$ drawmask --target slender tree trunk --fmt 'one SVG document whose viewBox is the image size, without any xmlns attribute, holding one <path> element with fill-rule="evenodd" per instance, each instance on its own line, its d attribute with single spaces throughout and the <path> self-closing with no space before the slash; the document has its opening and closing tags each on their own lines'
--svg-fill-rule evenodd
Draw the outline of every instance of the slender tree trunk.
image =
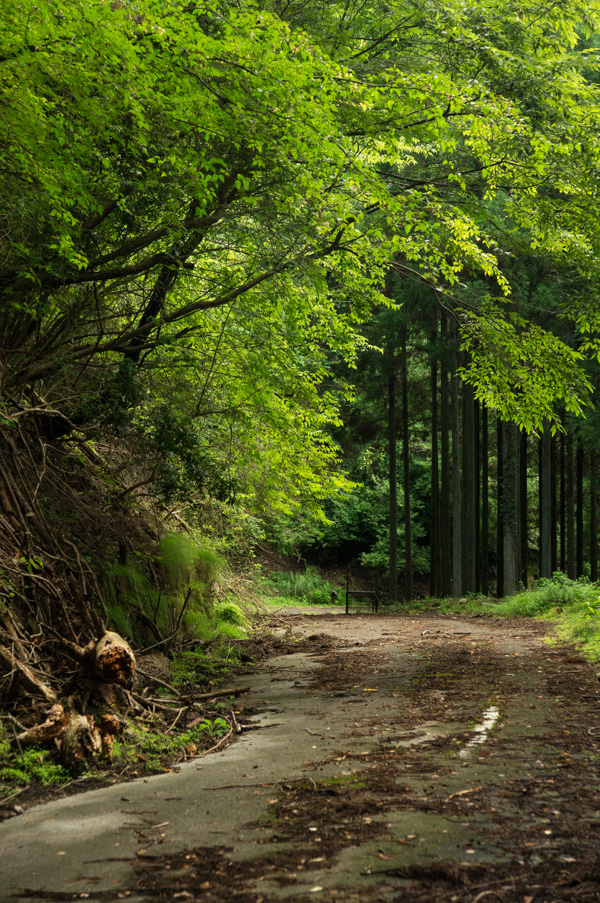
<svg viewBox="0 0 600 903">
<path fill-rule="evenodd" d="M 403 461 L 404 514 L 405 579 L 404 584 L 404 598 L 411 601 L 413 594 L 412 534 L 411 505 L 410 460 L 408 392 L 408 366 L 406 340 L 406 334 L 404 334 L 402 342 L 402 427 Z"/>
<path fill-rule="evenodd" d="M 566 435 L 561 433 L 560 460 L 560 558 L 560 570 L 565 574 L 567 565 L 566 513 Z"/>
<path fill-rule="evenodd" d="M 552 571 L 551 548 L 551 532 L 553 528 L 551 516 L 551 500 L 552 496 L 551 487 L 552 482 L 551 473 L 551 434 L 549 422 L 545 421 L 542 436 L 540 440 L 541 447 L 540 462 L 540 576 L 546 578 L 551 577 Z"/>
<path fill-rule="evenodd" d="M 475 532 L 475 546 L 474 550 L 475 564 L 475 581 L 474 588 L 476 592 L 480 591 L 481 582 L 480 571 L 481 523 L 480 518 L 480 507 L 481 497 L 480 490 L 481 460 L 480 449 L 481 445 L 480 438 L 481 433 L 480 414 L 480 405 L 478 401 L 474 399 L 474 442 L 475 464 L 475 489 L 474 510 Z"/>
<path fill-rule="evenodd" d="M 584 508 L 583 485 L 584 455 L 583 449 L 580 442 L 577 442 L 576 465 L 576 496 L 577 500 L 576 509 L 576 577 L 583 577 L 583 536 Z"/>
<path fill-rule="evenodd" d="M 489 595 L 489 462 L 488 458 L 489 452 L 488 411 L 484 404 L 481 409 L 481 563 L 480 567 L 481 577 L 481 590 L 484 595 Z"/>
<path fill-rule="evenodd" d="M 462 595 L 477 590 L 475 569 L 476 553 L 476 513 L 475 509 L 476 495 L 475 446 L 474 423 L 474 397 L 473 388 L 469 385 L 463 382 L 462 391 L 462 534 L 461 544 L 462 550 Z"/>
<path fill-rule="evenodd" d="M 437 328 L 434 324 L 431 334 L 432 351 L 430 368 L 430 378 L 432 421 L 431 433 L 432 441 L 431 480 L 431 539 L 430 562 L 430 593 L 432 597 L 439 598 L 442 592 L 441 553 L 440 543 L 441 535 L 439 477 L 438 424 L 438 375 L 437 361 L 435 357 L 435 345 L 437 338 Z"/>
<path fill-rule="evenodd" d="M 441 544 L 442 566 L 442 597 L 449 597 L 452 592 L 451 549 L 451 519 L 450 496 L 451 476 L 450 453 L 450 423 L 448 377 L 448 368 L 444 357 L 441 369 L 441 500 Z M 447 334 L 447 321 L 444 313 L 441 322 L 441 330 L 443 339 Z"/>
<path fill-rule="evenodd" d="M 503 489 L 502 493 L 503 511 L 503 551 L 504 595 L 512 595 L 517 591 L 519 575 L 519 549 L 518 530 L 519 526 L 518 511 L 519 483 L 518 452 L 518 433 L 516 425 L 511 422 L 504 426 L 502 447 L 503 453 Z"/>
<path fill-rule="evenodd" d="M 392 605 L 397 601 L 397 575 L 398 571 L 397 550 L 397 460 L 396 435 L 397 431 L 396 422 L 396 376 L 393 371 L 389 378 L 388 391 L 389 470 L 389 499 L 390 503 L 389 518 L 389 600 Z"/>
<path fill-rule="evenodd" d="M 520 579 L 526 589 L 527 587 L 528 573 L 528 494 L 527 490 L 528 466 L 528 450 L 527 433 L 522 431 L 520 437 L 520 462 L 519 485 L 519 509 L 520 525 L 519 529 L 520 543 Z"/>
<path fill-rule="evenodd" d="M 558 513 L 557 506 L 557 484 L 558 462 L 558 440 L 556 435 L 551 437 L 551 540 L 551 572 L 554 573 L 558 567 L 558 554 L 557 517 Z"/>
<path fill-rule="evenodd" d="M 496 594 L 500 599 L 504 594 L 504 550 L 503 535 L 504 531 L 503 520 L 503 434 L 505 427 L 500 418 L 497 416 L 497 530 L 497 537 L 496 541 L 497 555 L 497 583 Z"/>
<path fill-rule="evenodd" d="M 590 458 L 590 562 L 590 579 L 594 582 L 598 580 L 598 554 L 597 531 L 597 457 L 595 452 L 592 452 Z"/>
<path fill-rule="evenodd" d="M 567 576 L 573 580 L 575 577 L 575 477 L 574 446 L 572 433 L 569 429 L 566 440 L 566 509 L 567 555 Z"/>
<path fill-rule="evenodd" d="M 462 590 L 462 553 L 461 544 L 462 522 L 462 503 L 460 437 L 459 404 L 459 378 L 457 372 L 457 363 L 458 355 L 456 322 L 451 320 L 451 335 L 455 342 L 451 367 L 451 384 L 452 400 L 451 404 L 452 424 L 452 499 L 453 503 L 452 532 L 452 592 L 455 597 L 460 597 Z"/>
</svg>

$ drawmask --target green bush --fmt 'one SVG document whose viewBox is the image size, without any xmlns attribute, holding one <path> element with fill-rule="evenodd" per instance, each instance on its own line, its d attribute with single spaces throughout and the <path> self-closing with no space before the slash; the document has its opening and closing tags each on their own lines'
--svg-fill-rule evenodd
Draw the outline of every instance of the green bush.
<svg viewBox="0 0 600 903">
<path fill-rule="evenodd" d="M 321 577 L 316 567 L 308 566 L 303 573 L 296 573 L 276 572 L 270 575 L 264 582 L 264 586 L 267 591 L 274 591 L 283 596 L 294 599 L 307 604 L 331 604 L 331 595 L 334 588 L 329 581 Z"/>
<path fill-rule="evenodd" d="M 226 623 L 242 627 L 247 626 L 247 619 L 242 609 L 236 604 L 228 600 L 224 600 L 216 603 L 214 607 L 214 617 L 217 622 Z"/>
<path fill-rule="evenodd" d="M 570 579 L 560 572 L 556 572 L 551 578 L 540 580 L 537 588 L 532 591 L 519 593 L 498 604 L 494 609 L 496 613 L 509 617 L 536 617 L 553 616 L 559 619 L 555 630 L 560 639 L 572 643 L 581 648 L 589 659 L 596 660 L 600 658 L 600 586 L 596 583 L 591 583 L 586 577 L 575 580 Z"/>
<path fill-rule="evenodd" d="M 550 578 L 543 578 L 539 580 L 537 588 L 531 591 L 524 591 L 507 598 L 496 607 L 495 611 L 499 614 L 511 617 L 534 617 L 548 613 L 557 608 L 574 608 L 586 611 L 589 604 L 593 605 L 600 595 L 600 588 L 597 584 L 591 583 L 586 577 L 575 580 L 570 579 L 561 572 L 557 572 Z"/>
</svg>

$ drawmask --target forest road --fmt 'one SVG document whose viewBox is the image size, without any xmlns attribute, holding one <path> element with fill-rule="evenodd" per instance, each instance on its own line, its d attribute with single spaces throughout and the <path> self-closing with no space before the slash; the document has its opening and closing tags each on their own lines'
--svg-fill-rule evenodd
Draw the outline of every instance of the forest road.
<svg viewBox="0 0 600 903">
<path fill-rule="evenodd" d="M 180 901 L 184 903 L 266 903 L 270 901 L 391 901 L 471 903 L 593 903 L 600 899 L 600 690 L 595 670 L 570 648 L 550 646 L 543 641 L 549 623 L 440 617 L 318 614 L 292 617 L 297 643 L 259 667 L 239 708 L 258 713 L 238 742 L 174 772 L 98 790 L 35 807 L 0 826 L 0 900 Z"/>
</svg>

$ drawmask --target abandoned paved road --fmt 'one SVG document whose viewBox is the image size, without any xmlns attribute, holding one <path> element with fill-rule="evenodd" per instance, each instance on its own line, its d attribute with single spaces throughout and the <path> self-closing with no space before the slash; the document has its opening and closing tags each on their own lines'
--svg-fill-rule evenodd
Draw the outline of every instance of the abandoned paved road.
<svg viewBox="0 0 600 903">
<path fill-rule="evenodd" d="M 549 903 L 600 901 L 600 695 L 595 670 L 570 649 L 551 647 L 543 639 L 549 623 L 405 616 L 318 615 L 293 617 L 293 634 L 302 641 L 260 666 L 243 701 L 246 711 L 259 712 L 237 743 L 169 774 L 114 786 L 36 807 L 0 826 L 0 900 L 103 900 L 265 903 L 278 900 L 365 901 Z"/>
</svg>

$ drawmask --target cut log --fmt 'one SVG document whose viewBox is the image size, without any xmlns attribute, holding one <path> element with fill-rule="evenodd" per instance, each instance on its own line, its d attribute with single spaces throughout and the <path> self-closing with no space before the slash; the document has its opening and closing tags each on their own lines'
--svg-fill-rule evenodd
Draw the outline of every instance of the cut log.
<svg viewBox="0 0 600 903">
<path fill-rule="evenodd" d="M 85 651 L 86 664 L 88 672 L 95 679 L 107 683 L 115 683 L 125 686 L 131 685 L 136 665 L 135 657 L 128 643 L 118 634 L 114 632 L 107 632 L 95 643 L 87 647 Z"/>
<path fill-rule="evenodd" d="M 100 731 L 96 726 L 92 717 L 81 715 L 74 712 L 70 714 L 67 726 L 62 736 L 61 749 L 61 757 L 66 766 L 73 772 L 79 771 L 102 753 L 102 739 Z"/>
<path fill-rule="evenodd" d="M 53 705 L 58 702 L 58 697 L 56 693 L 44 683 L 36 677 L 31 669 L 26 665 L 17 659 L 10 650 L 5 647 L 0 645 L 0 664 L 4 665 L 9 671 L 16 671 L 22 684 L 28 691 L 34 695 L 43 697 L 48 702 Z"/>
<path fill-rule="evenodd" d="M 45 721 L 25 731 L 20 733 L 14 738 L 13 743 L 21 748 L 23 748 L 34 745 L 46 745 L 59 738 L 64 731 L 69 721 L 69 717 L 62 705 L 56 704 L 51 709 Z"/>
</svg>

